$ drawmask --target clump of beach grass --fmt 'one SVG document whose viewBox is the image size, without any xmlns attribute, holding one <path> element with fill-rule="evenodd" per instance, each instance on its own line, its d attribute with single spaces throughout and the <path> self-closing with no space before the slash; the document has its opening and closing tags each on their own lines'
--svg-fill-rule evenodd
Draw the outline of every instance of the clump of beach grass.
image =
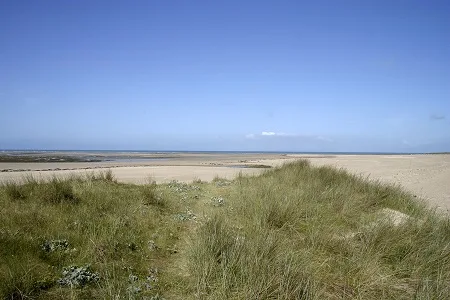
<svg viewBox="0 0 450 300">
<path fill-rule="evenodd" d="M 102 170 L 102 171 L 86 173 L 86 179 L 92 181 L 102 181 L 112 183 L 117 183 L 117 179 L 116 179 L 114 174 L 112 170 L 110 169 L 106 169 L 108 170 Z"/>
<path fill-rule="evenodd" d="M 206 182 L 202 181 L 199 177 L 194 177 L 194 179 L 192 181 L 193 184 L 198 184 L 196 185 L 204 183 Z"/>
<path fill-rule="evenodd" d="M 11 200 L 15 200 L 24 199 L 26 198 L 26 192 L 22 185 L 18 184 L 17 183 L 12 181 L 9 181 L 5 183 L 4 188 L 7 195 Z"/>
<path fill-rule="evenodd" d="M 154 182 L 149 182 L 142 187 L 142 191 L 143 203 L 146 205 L 152 205 L 160 208 L 164 208 L 167 204 L 167 203 L 164 199 L 162 192 L 158 192 L 158 185 Z"/>
<path fill-rule="evenodd" d="M 4 184 L 4 189 L 10 200 L 16 200 L 33 198 L 33 199 L 55 204 L 63 202 L 72 203 L 77 203 L 79 200 L 73 189 L 72 181 L 54 176 L 49 180 L 38 180 L 31 176 L 27 176 L 20 182 L 9 181 Z"/>
</svg>

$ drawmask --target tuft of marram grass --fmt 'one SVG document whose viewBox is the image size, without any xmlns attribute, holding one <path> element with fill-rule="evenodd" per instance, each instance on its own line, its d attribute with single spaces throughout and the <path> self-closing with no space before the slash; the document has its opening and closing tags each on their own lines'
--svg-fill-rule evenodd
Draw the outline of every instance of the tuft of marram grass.
<svg viewBox="0 0 450 300">
<path fill-rule="evenodd" d="M 54 176 L 48 183 L 43 183 L 42 186 L 44 188 L 35 191 L 42 200 L 46 202 L 55 204 L 60 203 L 65 203 L 63 202 L 74 204 L 78 203 L 79 199 L 75 193 L 72 184 L 70 180 L 61 179 Z"/>
<path fill-rule="evenodd" d="M 146 205 L 152 205 L 160 208 L 164 208 L 167 204 L 167 203 L 164 199 L 163 195 L 157 191 L 157 185 L 154 181 L 150 183 L 146 184 L 142 187 L 142 191 L 143 203 Z"/>
<path fill-rule="evenodd" d="M 204 183 L 200 178 L 196 177 L 192 180 L 193 185 L 194 184 L 200 184 Z"/>
<path fill-rule="evenodd" d="M 92 181 L 102 181 L 112 183 L 117 183 L 117 179 L 115 178 L 114 174 L 111 169 L 106 169 L 108 170 L 104 171 L 86 173 L 86 179 Z"/>
<path fill-rule="evenodd" d="M 71 203 L 77 203 L 79 200 L 75 194 L 73 188 L 71 179 L 60 178 L 53 176 L 51 180 L 47 181 L 43 180 L 40 181 L 31 176 L 27 176 L 20 182 L 7 182 L 4 184 L 4 188 L 8 197 L 12 200 L 17 200 L 29 198 L 33 198 L 37 200 L 55 204 L 64 202 Z"/>
<path fill-rule="evenodd" d="M 25 199 L 27 195 L 27 194 L 24 187 L 21 185 L 17 183 L 12 181 L 9 181 L 4 184 L 4 188 L 7 195 L 11 200 L 16 200 Z"/>
</svg>

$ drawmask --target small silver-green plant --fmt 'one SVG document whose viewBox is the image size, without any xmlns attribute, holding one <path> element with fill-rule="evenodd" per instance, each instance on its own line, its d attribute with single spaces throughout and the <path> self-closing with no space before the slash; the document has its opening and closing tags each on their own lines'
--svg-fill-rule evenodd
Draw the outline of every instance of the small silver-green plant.
<svg viewBox="0 0 450 300">
<path fill-rule="evenodd" d="M 219 207 L 224 205 L 225 203 L 225 202 L 224 198 L 219 196 L 220 197 L 211 197 L 211 198 L 210 202 L 212 206 Z"/>
<path fill-rule="evenodd" d="M 174 216 L 175 219 L 180 221 L 184 221 L 195 220 L 197 217 L 191 210 L 187 209 L 185 213 L 179 213 Z"/>
<path fill-rule="evenodd" d="M 175 192 L 180 193 L 191 191 L 198 191 L 202 188 L 196 185 L 192 185 L 174 180 L 170 182 L 168 186 Z"/>
<path fill-rule="evenodd" d="M 98 274 L 92 271 L 89 265 L 79 267 L 81 266 L 71 265 L 73 266 L 65 267 L 62 273 L 62 277 L 57 281 L 60 285 L 64 286 L 75 287 L 82 287 L 88 284 L 98 282 L 100 278 Z"/>
<path fill-rule="evenodd" d="M 70 245 L 68 241 L 64 239 L 65 240 L 45 240 L 41 246 L 41 248 L 44 252 L 48 252 L 63 251 L 68 250 Z"/>
</svg>

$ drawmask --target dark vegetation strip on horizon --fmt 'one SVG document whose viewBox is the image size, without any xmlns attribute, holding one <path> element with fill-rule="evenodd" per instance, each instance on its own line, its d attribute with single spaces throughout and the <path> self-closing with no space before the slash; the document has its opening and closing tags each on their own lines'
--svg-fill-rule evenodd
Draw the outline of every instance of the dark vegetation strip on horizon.
<svg viewBox="0 0 450 300">
<path fill-rule="evenodd" d="M 112 162 L 117 161 L 128 160 L 131 162 L 135 161 L 140 162 L 148 160 L 148 161 L 162 159 L 178 158 L 173 156 L 154 156 L 150 157 L 130 156 L 125 155 L 119 156 L 88 156 L 78 155 L 80 156 L 72 155 L 41 155 L 34 153 L 22 153 L 20 154 L 0 154 L 0 163 L 55 163 L 78 162 Z"/>
<path fill-rule="evenodd" d="M 98 159 L 92 159 L 74 156 L 68 156 L 64 155 L 58 156 L 49 156 L 27 155 L 0 155 L 0 163 L 31 163 L 29 162 L 38 163 L 44 163 L 53 162 L 57 163 L 72 162 L 100 162 L 104 160 Z"/>
</svg>

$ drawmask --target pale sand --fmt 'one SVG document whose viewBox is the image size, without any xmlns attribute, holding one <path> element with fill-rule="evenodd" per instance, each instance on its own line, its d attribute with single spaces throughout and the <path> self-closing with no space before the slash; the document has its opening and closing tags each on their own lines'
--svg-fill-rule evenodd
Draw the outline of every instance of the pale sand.
<svg viewBox="0 0 450 300">
<path fill-rule="evenodd" d="M 189 182 L 196 178 L 206 181 L 210 181 L 216 176 L 232 179 L 240 172 L 244 174 L 259 174 L 266 169 L 246 168 L 237 168 L 231 167 L 237 165 L 260 164 L 275 166 L 300 158 L 307 158 L 315 165 L 329 165 L 346 168 L 350 171 L 369 178 L 400 185 L 420 197 L 428 201 L 432 207 L 438 207 L 446 210 L 450 209 L 450 154 L 431 155 L 290 155 L 284 156 L 277 154 L 176 154 L 175 158 L 164 160 L 134 163 L 120 162 L 80 163 L 0 163 L 0 170 L 9 169 L 30 169 L 30 172 L 0 172 L 0 183 L 9 180 L 17 180 L 30 173 L 39 177 L 49 178 L 54 175 L 82 174 L 93 170 L 86 170 L 81 168 L 111 168 L 117 179 L 122 182 L 141 184 L 147 182 L 149 178 L 158 182 L 167 182 L 173 180 Z M 57 168 L 73 170 L 53 170 Z M 53 169 L 47 172 L 41 170 Z"/>
<path fill-rule="evenodd" d="M 134 167 L 116 167 L 111 169 L 115 177 L 119 182 L 141 184 L 149 183 L 149 180 L 159 182 L 157 183 L 168 182 L 175 180 L 185 182 L 190 182 L 197 178 L 203 181 L 210 181 L 216 176 L 230 180 L 236 177 L 241 170 L 243 174 L 248 174 L 252 175 L 261 173 L 261 169 L 241 169 L 225 167 L 186 166 L 138 166 Z M 101 169 L 90 170 L 78 169 L 76 170 L 42 171 L 20 172 L 10 172 L 0 173 L 0 182 L 4 182 L 10 180 L 21 180 L 25 175 L 30 174 L 38 178 L 48 179 L 55 175 L 65 177 L 75 174 L 82 175 L 91 172 L 99 172 Z"/>
<path fill-rule="evenodd" d="M 0 170 L 28 170 L 26 171 L 16 171 L 0 172 L 0 183 L 10 180 L 21 180 L 25 175 L 30 174 L 39 178 L 50 178 L 55 175 L 62 176 L 68 176 L 72 174 L 84 174 L 87 172 L 97 172 L 101 170 L 111 169 L 116 177 L 120 182 L 141 184 L 146 183 L 149 179 L 159 182 L 168 182 L 172 180 L 187 182 L 197 179 L 205 181 L 210 181 L 216 176 L 229 179 L 233 179 L 241 172 L 246 175 L 256 175 L 267 169 L 259 168 L 241 168 L 237 166 L 245 166 L 261 164 L 276 166 L 282 165 L 285 161 L 297 159 L 278 154 L 175 154 L 174 157 L 166 160 L 155 160 L 144 162 L 85 162 L 67 162 L 61 163 L 57 162 L 41 163 L 0 163 Z M 132 153 L 131 156 L 139 155 Z M 151 153 L 148 157 L 152 157 Z"/>
</svg>

